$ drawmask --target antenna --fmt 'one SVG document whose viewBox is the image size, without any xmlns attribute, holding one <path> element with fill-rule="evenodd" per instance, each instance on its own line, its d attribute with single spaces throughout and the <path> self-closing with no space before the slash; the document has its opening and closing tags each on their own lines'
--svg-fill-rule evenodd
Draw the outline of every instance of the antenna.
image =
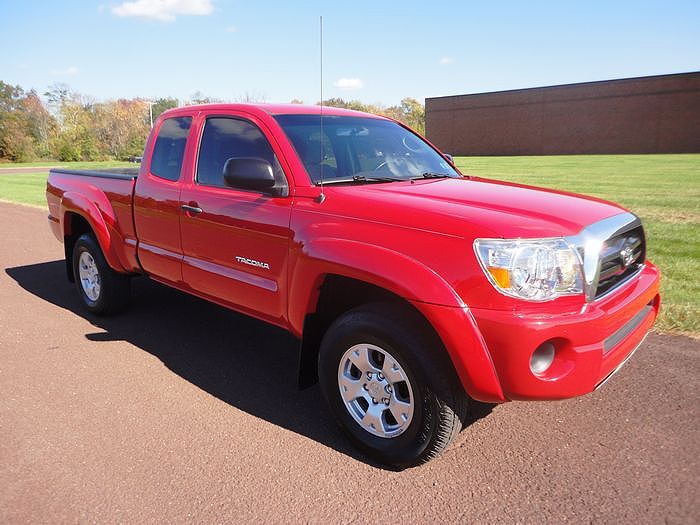
<svg viewBox="0 0 700 525">
<path fill-rule="evenodd" d="M 324 202 L 325 198 L 323 182 L 323 160 L 324 162 L 323 153 L 323 107 L 324 103 L 323 98 L 323 18 L 321 14 L 320 19 L 319 33 L 320 37 L 319 44 L 320 42 L 320 120 L 320 125 L 319 148 L 320 162 L 319 166 L 320 176 L 320 194 L 317 201 L 320 203 Z"/>
</svg>

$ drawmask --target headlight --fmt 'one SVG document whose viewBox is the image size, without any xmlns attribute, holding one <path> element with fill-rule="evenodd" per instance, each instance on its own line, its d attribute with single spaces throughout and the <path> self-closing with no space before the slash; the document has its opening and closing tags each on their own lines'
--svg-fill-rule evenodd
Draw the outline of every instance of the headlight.
<svg viewBox="0 0 700 525">
<path fill-rule="evenodd" d="M 583 294 L 583 275 L 581 261 L 576 250 L 563 239 L 525 239 L 521 240 L 477 239 L 474 243 L 475 252 L 487 277 L 497 290 L 509 296 L 532 301 L 545 301 L 564 295 Z"/>
</svg>

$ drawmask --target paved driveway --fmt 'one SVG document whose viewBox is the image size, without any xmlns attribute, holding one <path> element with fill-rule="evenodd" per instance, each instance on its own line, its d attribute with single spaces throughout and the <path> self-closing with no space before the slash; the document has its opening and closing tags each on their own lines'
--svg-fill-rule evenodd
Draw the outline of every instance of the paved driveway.
<svg viewBox="0 0 700 525">
<path fill-rule="evenodd" d="M 7 174 L 37 173 L 42 172 L 48 173 L 51 167 L 13 167 L 15 168 L 0 167 L 0 175 Z"/>
<path fill-rule="evenodd" d="M 686 338 L 652 335 L 625 368 L 600 391 L 580 399 L 542 403 L 513 403 L 480 410 L 483 417 L 461 434 L 455 446 L 427 466 L 398 472 L 383 470 L 355 452 L 334 426 L 321 401 L 318 388 L 297 392 L 295 341 L 283 332 L 140 278 L 134 282 L 135 300 L 129 312 L 113 318 L 96 318 L 81 312 L 74 290 L 65 280 L 61 245 L 50 235 L 43 210 L 0 203 L 0 482 L 0 522 L 243 522 L 452 522 L 697 523 L 700 519 L 700 446 L 699 343 Z"/>
</svg>

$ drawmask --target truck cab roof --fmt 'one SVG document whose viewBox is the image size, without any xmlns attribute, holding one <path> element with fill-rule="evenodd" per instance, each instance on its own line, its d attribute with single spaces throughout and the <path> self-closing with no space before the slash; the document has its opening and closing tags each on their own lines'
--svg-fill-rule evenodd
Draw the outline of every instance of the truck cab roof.
<svg viewBox="0 0 700 525">
<path fill-rule="evenodd" d="M 211 104 L 203 104 L 184 106 L 172 109 L 162 113 L 165 117 L 185 113 L 190 114 L 194 111 L 244 111 L 252 113 L 265 113 L 269 115 L 301 114 L 312 115 L 320 115 L 320 114 L 332 116 L 360 116 L 381 119 L 385 119 L 385 117 L 368 113 L 342 108 L 328 106 L 297 104 L 281 104 L 259 103 L 252 104 L 228 103 L 215 103 Z"/>
</svg>

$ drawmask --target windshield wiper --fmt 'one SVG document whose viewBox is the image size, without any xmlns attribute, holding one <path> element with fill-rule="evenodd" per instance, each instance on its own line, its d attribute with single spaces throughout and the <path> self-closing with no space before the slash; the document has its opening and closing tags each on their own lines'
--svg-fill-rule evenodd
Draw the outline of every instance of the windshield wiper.
<svg viewBox="0 0 700 525">
<path fill-rule="evenodd" d="M 362 183 L 385 182 L 392 182 L 405 180 L 406 179 L 387 177 L 375 177 L 371 176 L 369 177 L 361 175 L 354 175 L 351 177 L 326 179 L 323 181 L 323 185 L 346 183 Z M 316 185 L 321 185 L 320 181 L 316 181 Z"/>
<path fill-rule="evenodd" d="M 422 179 L 439 178 L 453 178 L 452 176 L 446 173 L 430 172 L 424 172 L 418 177 L 413 177 L 412 180 Z"/>
</svg>

